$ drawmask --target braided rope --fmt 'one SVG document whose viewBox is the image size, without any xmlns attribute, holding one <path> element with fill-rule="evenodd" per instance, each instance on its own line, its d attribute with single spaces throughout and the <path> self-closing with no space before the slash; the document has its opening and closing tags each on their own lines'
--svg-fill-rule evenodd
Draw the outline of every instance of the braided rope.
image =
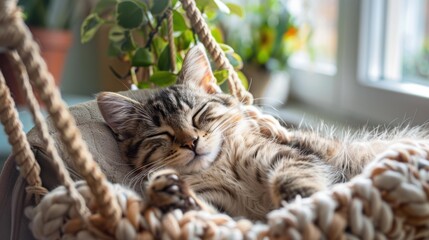
<svg viewBox="0 0 429 240">
<path fill-rule="evenodd" d="M 59 92 L 54 84 L 52 75 L 48 72 L 46 64 L 39 54 L 39 48 L 33 40 L 30 32 L 23 22 L 21 16 L 20 11 L 15 8 L 10 7 L 8 8 L 0 8 L 0 25 L 2 29 L 2 33 L 0 36 L 0 46 L 15 49 L 18 53 L 27 69 L 28 75 L 32 77 L 33 84 L 39 92 L 41 98 L 46 105 L 56 127 L 59 131 L 61 139 L 66 147 L 71 157 L 75 162 L 78 171 L 86 180 L 96 199 L 99 206 L 99 210 L 103 217 L 111 220 L 107 223 L 111 230 L 114 230 L 121 214 L 117 201 L 113 198 L 113 194 L 110 190 L 105 176 L 93 159 L 85 143 L 82 139 L 81 134 L 74 121 L 60 97 Z M 9 1 L 3 0 L 2 6 Z M 13 144 L 23 144 L 19 142 L 13 142 Z"/>
<path fill-rule="evenodd" d="M 30 218 L 33 232 L 38 238 L 47 238 L 51 236 L 65 237 L 90 236 L 88 239 L 99 238 L 103 232 L 105 238 L 128 239 L 262 239 L 266 237 L 270 239 L 423 239 L 429 238 L 429 141 L 404 143 L 392 147 L 377 157 L 371 165 L 365 168 L 364 173 L 353 179 L 349 183 L 335 186 L 332 190 L 317 193 L 310 198 L 300 199 L 268 214 L 266 223 L 255 223 L 245 219 L 235 220 L 225 214 L 212 214 L 202 211 L 184 211 L 177 209 L 167 212 L 162 212 L 163 207 L 152 198 L 146 203 L 134 193 L 118 185 L 112 185 L 124 214 L 115 233 L 108 233 L 104 224 L 108 220 L 96 214 L 90 216 L 90 227 L 84 225 L 69 208 L 70 201 L 63 187 L 58 188 L 47 195 L 37 207 L 27 210 L 27 214 Z M 88 206 L 95 208 L 93 198 L 84 182 L 76 183 L 79 192 L 86 198 Z M 164 194 L 164 201 L 169 203 L 179 201 L 175 195 Z M 170 195 L 171 201 L 165 199 L 166 195 Z"/>
<path fill-rule="evenodd" d="M 42 189 L 42 182 L 39 175 L 40 173 L 40 167 L 36 161 L 33 153 L 31 150 L 21 123 L 18 117 L 18 113 L 15 108 L 15 104 L 12 99 L 10 93 L 3 75 L 0 70 L 0 120 L 4 127 L 5 132 L 8 136 L 8 140 L 12 147 L 12 153 L 14 157 L 21 174 L 30 186 L 38 189 Z M 36 202 L 40 201 L 40 195 L 36 193 Z"/>
<path fill-rule="evenodd" d="M 167 15 L 168 33 L 168 41 L 170 53 L 171 69 L 172 72 L 176 72 L 176 54 L 174 39 L 174 35 L 173 16 L 173 11 L 170 9 L 168 9 Z"/>
<path fill-rule="evenodd" d="M 66 188 L 70 198 L 72 199 L 79 214 L 83 220 L 89 211 L 85 207 L 85 202 L 74 187 L 74 183 L 69 174 L 64 163 L 60 157 L 56 148 L 55 149 L 54 141 L 49 133 L 47 125 L 41 112 L 40 107 L 35 97 L 26 72 L 25 67 L 16 52 L 10 52 L 8 55 L 12 65 L 16 66 L 16 76 L 21 84 L 23 92 L 26 98 L 26 102 L 33 117 L 34 122 L 41 138 L 45 146 L 45 150 L 51 161 L 51 164 L 58 176 L 61 184 Z M 36 191 L 31 188 L 28 189 L 31 191 Z"/>
<path fill-rule="evenodd" d="M 197 34 L 200 40 L 208 51 L 218 67 L 218 68 L 223 69 L 227 69 L 229 73 L 228 82 L 229 89 L 231 94 L 239 99 L 244 103 L 249 105 L 253 103 L 253 98 L 251 94 L 243 87 L 237 73 L 226 57 L 225 54 L 212 36 L 210 31 L 198 8 L 197 8 L 194 0 L 181 0 L 182 5 L 190 21 L 193 28 Z"/>
</svg>

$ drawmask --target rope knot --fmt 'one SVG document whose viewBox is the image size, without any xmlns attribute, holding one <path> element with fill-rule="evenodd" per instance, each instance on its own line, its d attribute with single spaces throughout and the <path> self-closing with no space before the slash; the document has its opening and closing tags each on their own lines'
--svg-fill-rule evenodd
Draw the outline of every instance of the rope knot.
<svg viewBox="0 0 429 240">
<path fill-rule="evenodd" d="M 43 196 L 49 193 L 49 191 L 45 188 L 41 186 L 27 186 L 25 189 L 27 193 L 34 195 Z"/>
<path fill-rule="evenodd" d="M 0 12 L 0 25 L 7 25 L 14 24 L 13 22 L 20 20 L 21 20 L 23 15 L 22 10 L 21 8 L 17 6 L 12 6 L 14 7 L 10 7 L 10 9 L 7 8 L 3 9 L 3 12 Z"/>
</svg>

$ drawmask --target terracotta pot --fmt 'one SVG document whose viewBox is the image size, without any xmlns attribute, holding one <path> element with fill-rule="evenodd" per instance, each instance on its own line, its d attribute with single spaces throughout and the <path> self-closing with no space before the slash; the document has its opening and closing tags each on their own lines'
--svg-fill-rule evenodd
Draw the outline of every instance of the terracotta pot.
<svg viewBox="0 0 429 240">
<path fill-rule="evenodd" d="M 57 86 L 59 86 L 64 66 L 65 61 L 68 51 L 71 46 L 73 38 L 71 31 L 61 30 L 55 30 L 39 28 L 33 28 L 33 27 L 29 29 L 32 33 L 35 40 L 39 45 L 41 50 L 41 55 L 44 59 L 47 64 L 49 70 L 53 76 L 55 80 Z"/>
<path fill-rule="evenodd" d="M 8 56 L 3 52 L 0 52 L 0 69 L 6 81 L 6 85 L 8 86 L 13 98 L 15 101 L 16 105 L 21 105 L 25 104 L 25 99 L 22 93 L 21 86 L 17 84 L 17 81 L 15 75 L 14 67 L 9 60 Z"/>
<path fill-rule="evenodd" d="M 47 64 L 48 69 L 52 74 L 55 80 L 55 85 L 60 86 L 61 77 L 64 66 L 66 56 L 72 43 L 72 33 L 69 31 L 49 30 L 40 28 L 30 28 L 31 31 L 35 40 L 40 45 L 41 55 Z M 21 86 L 17 84 L 18 82 L 15 77 L 13 67 L 5 54 L 0 52 L 0 68 L 6 80 L 6 82 L 11 92 L 17 106 L 25 105 L 25 99 L 22 93 Z"/>
<path fill-rule="evenodd" d="M 248 79 L 249 83 L 249 93 L 250 91 L 255 99 L 255 100 L 259 100 L 263 97 L 271 77 L 270 72 L 263 68 L 257 65 L 251 64 L 249 64 L 244 66 L 243 70 L 242 70 Z"/>
<path fill-rule="evenodd" d="M 259 105 L 272 106 L 277 106 L 284 105 L 288 98 L 290 86 L 290 77 L 286 71 L 268 71 L 267 69 L 254 65 L 250 64 L 243 67 L 243 72 L 249 80 L 249 92 L 251 92 L 255 99 L 255 103 Z"/>
</svg>

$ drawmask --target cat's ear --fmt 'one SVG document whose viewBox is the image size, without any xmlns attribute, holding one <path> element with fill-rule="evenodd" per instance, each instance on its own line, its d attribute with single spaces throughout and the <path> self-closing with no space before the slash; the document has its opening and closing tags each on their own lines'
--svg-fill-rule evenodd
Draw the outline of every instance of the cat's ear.
<svg viewBox="0 0 429 240">
<path fill-rule="evenodd" d="M 97 103 L 101 114 L 109 127 L 112 129 L 114 133 L 121 137 L 125 137 L 129 134 L 130 122 L 126 120 L 135 114 L 136 108 L 139 103 L 131 99 L 116 93 L 108 92 L 101 92 L 97 97 Z"/>
<path fill-rule="evenodd" d="M 207 93 L 216 93 L 221 92 L 220 87 L 216 84 L 216 80 L 212 72 L 209 61 L 207 57 L 204 49 L 202 45 L 196 45 L 189 50 L 186 55 L 183 64 L 182 69 L 179 75 L 178 83 L 187 84 L 203 88 Z"/>
</svg>

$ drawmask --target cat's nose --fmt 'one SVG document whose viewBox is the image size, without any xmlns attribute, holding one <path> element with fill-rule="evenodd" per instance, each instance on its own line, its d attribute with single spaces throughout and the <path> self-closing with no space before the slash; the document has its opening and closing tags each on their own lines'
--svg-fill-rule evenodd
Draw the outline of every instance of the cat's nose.
<svg viewBox="0 0 429 240">
<path fill-rule="evenodd" d="M 199 138 L 198 136 L 193 136 L 189 138 L 188 141 L 187 140 L 184 144 L 183 143 L 181 147 L 190 149 L 191 150 L 195 152 L 196 148 Z"/>
</svg>

